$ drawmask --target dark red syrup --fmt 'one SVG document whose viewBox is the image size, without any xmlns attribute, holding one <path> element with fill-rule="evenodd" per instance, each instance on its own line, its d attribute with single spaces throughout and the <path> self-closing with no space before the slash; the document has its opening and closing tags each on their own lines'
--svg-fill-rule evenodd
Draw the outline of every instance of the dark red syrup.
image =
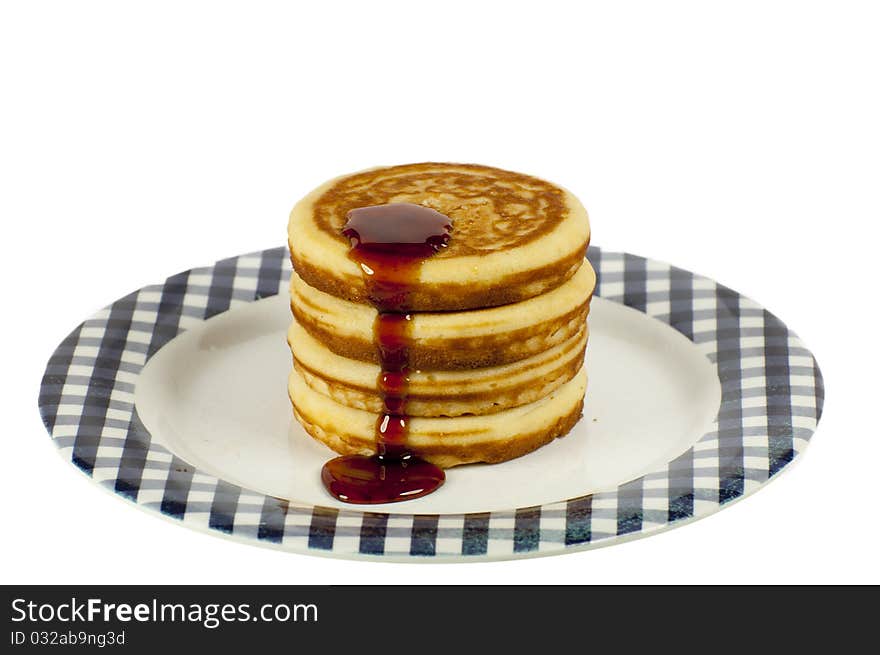
<svg viewBox="0 0 880 655">
<path fill-rule="evenodd" d="M 395 203 L 355 209 L 349 212 L 343 233 L 352 243 L 349 255 L 361 268 L 371 302 L 379 311 L 373 327 L 374 342 L 379 356 L 381 370 L 377 380 L 384 407 L 376 422 L 377 455 L 372 456 L 352 455 L 339 457 L 327 462 L 322 469 L 322 481 L 332 495 L 341 501 L 364 504 L 396 502 L 426 496 L 444 483 L 445 475 L 442 469 L 413 455 L 407 447 L 408 417 L 406 412 L 412 315 L 408 313 L 410 294 L 417 280 L 421 263 L 447 245 L 451 224 L 448 217 L 427 207 L 406 203 Z"/>
</svg>

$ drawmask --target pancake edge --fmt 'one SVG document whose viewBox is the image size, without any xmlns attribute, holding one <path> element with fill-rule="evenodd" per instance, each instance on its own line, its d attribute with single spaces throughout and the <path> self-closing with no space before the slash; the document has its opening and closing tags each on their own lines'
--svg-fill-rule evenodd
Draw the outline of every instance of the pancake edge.
<svg viewBox="0 0 880 655">
<path fill-rule="evenodd" d="M 520 373 L 515 383 L 505 386 L 505 370 L 530 360 L 521 360 L 512 364 L 489 368 L 497 373 L 491 380 L 480 380 L 481 390 L 462 393 L 431 393 L 420 390 L 430 386 L 430 382 L 423 381 L 407 393 L 407 414 L 416 417 L 451 417 L 463 415 L 488 415 L 534 402 L 551 393 L 573 378 L 582 368 L 588 340 L 586 324 L 583 329 L 566 341 L 548 350 L 561 349 L 552 360 L 537 362 Z M 343 405 L 375 413 L 383 411 L 383 402 L 376 383 L 378 372 L 370 378 L 369 382 L 333 377 L 298 358 L 294 348 L 293 364 L 310 388 Z M 536 376 L 527 377 L 529 369 L 545 369 Z M 340 357 L 320 344 L 316 345 L 327 350 L 330 357 Z M 364 362 L 356 361 L 359 366 L 370 366 Z M 456 386 L 461 387 L 464 382 L 460 381 Z M 486 369 L 470 369 L 477 372 Z M 458 373 L 470 373 L 459 369 Z M 421 370 L 413 375 L 420 376 Z"/>
<path fill-rule="evenodd" d="M 422 264 L 416 289 L 409 297 L 409 308 L 413 311 L 442 311 L 463 310 L 509 304 L 539 295 L 563 283 L 573 275 L 582 264 L 590 241 L 589 217 L 586 210 L 574 194 L 557 184 L 542 180 L 563 191 L 569 214 L 549 232 L 538 239 L 507 249 L 480 255 L 465 255 L 449 259 L 428 259 Z M 376 167 L 339 176 L 326 182 L 309 193 L 294 206 L 288 221 L 288 245 L 293 268 L 308 284 L 327 293 L 356 303 L 370 304 L 362 274 L 357 264 L 348 258 L 349 246 L 346 239 L 333 237 L 317 226 L 312 213 L 312 206 L 325 192 L 340 181 L 360 173 L 392 167 Z M 449 167 L 473 165 L 448 163 Z"/>
<path fill-rule="evenodd" d="M 409 351 L 411 367 L 426 370 L 468 369 L 502 365 L 527 358 L 566 340 L 579 331 L 588 314 L 596 279 L 590 263 L 585 261 L 575 276 L 563 285 L 542 295 L 510 305 L 448 313 L 414 313 Z M 332 296 L 307 285 L 294 271 L 291 275 L 291 310 L 296 321 L 316 339 L 335 353 L 347 358 L 380 364 L 373 338 L 373 322 L 377 313 L 373 308 Z M 516 322 L 514 328 L 504 325 L 519 311 L 541 318 L 527 325 Z M 573 292 L 583 286 L 583 294 Z M 467 317 L 468 325 L 458 324 Z M 563 299 L 566 306 L 558 307 Z"/>
<path fill-rule="evenodd" d="M 580 385 L 582 378 L 583 390 L 578 395 L 577 400 L 554 417 L 547 420 L 538 427 L 506 440 L 488 440 L 443 444 L 443 431 L 428 433 L 432 443 L 425 443 L 426 436 L 412 435 L 408 446 L 414 454 L 442 468 L 449 468 L 463 464 L 480 463 L 494 464 L 514 459 L 532 452 L 568 434 L 582 416 L 586 386 L 586 371 L 582 369 L 577 375 L 563 386 L 563 390 L 570 385 Z M 293 388 L 296 383 L 293 378 L 299 374 L 292 370 L 289 390 L 294 416 L 308 434 L 340 455 L 357 454 L 370 456 L 376 453 L 374 435 L 367 439 L 360 435 L 347 434 L 329 427 L 317 417 L 312 415 L 294 400 Z M 368 417 L 375 416 L 371 413 L 342 406 L 331 399 L 325 398 L 330 407 L 337 406 L 342 410 L 358 412 Z M 459 421 L 478 417 L 458 417 L 439 419 L 421 419 L 421 421 Z M 500 412 L 480 419 L 504 420 L 506 412 Z M 530 406 L 524 406 L 506 411 L 520 413 Z M 546 398 L 532 404 L 544 402 Z"/>
</svg>

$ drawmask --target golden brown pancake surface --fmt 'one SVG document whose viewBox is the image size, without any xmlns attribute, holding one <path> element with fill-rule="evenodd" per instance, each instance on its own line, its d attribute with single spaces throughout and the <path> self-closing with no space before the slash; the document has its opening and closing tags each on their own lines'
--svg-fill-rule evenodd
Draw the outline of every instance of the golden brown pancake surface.
<svg viewBox="0 0 880 655">
<path fill-rule="evenodd" d="M 348 258 L 349 242 L 341 233 L 348 212 L 356 208 L 391 203 L 412 203 L 427 206 L 451 218 L 452 236 L 447 247 L 423 263 L 408 303 L 414 311 L 456 310 L 501 305 L 529 298 L 558 286 L 575 273 L 582 262 L 590 234 L 587 212 L 574 196 L 562 188 L 538 178 L 490 167 L 467 164 L 423 163 L 374 169 L 334 179 L 306 196 L 293 210 L 287 227 L 292 261 L 297 274 L 309 285 L 336 296 L 359 303 L 370 303 L 360 268 Z"/>
</svg>

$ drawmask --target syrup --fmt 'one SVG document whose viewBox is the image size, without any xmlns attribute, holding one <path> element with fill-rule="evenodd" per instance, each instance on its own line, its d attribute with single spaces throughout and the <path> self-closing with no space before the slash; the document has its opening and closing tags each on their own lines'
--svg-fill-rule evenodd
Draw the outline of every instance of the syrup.
<svg viewBox="0 0 880 655">
<path fill-rule="evenodd" d="M 421 263 L 445 246 L 448 241 L 451 223 L 448 217 L 427 207 L 408 203 L 395 203 L 355 209 L 349 212 L 343 233 L 352 242 L 349 257 L 359 265 L 364 276 L 370 300 L 379 312 L 372 328 L 380 363 L 380 370 L 377 383 L 383 402 L 383 410 L 376 422 L 377 456 L 353 455 L 338 457 L 325 464 L 322 470 L 322 481 L 330 493 L 339 500 L 352 503 L 382 503 L 403 501 L 427 495 L 443 484 L 445 475 L 442 469 L 413 455 L 407 448 L 408 420 L 406 412 L 412 315 L 409 311 L 409 296 L 417 279 Z"/>
</svg>

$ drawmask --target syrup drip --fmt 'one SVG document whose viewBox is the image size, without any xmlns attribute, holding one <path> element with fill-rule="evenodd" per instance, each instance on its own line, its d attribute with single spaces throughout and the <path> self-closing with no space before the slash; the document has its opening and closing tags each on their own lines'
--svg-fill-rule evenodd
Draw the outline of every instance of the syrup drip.
<svg viewBox="0 0 880 655">
<path fill-rule="evenodd" d="M 336 458 L 325 464 L 322 470 L 322 481 L 331 494 L 342 501 L 353 503 L 382 503 L 402 501 L 427 495 L 443 484 L 445 475 L 442 469 L 413 455 L 407 448 L 408 418 L 406 413 L 412 317 L 409 311 L 409 297 L 423 260 L 431 256 L 446 245 L 451 227 L 449 218 L 429 208 L 409 203 L 396 203 L 355 209 L 349 212 L 343 234 L 350 238 L 352 246 L 348 256 L 361 267 L 371 302 L 379 311 L 372 330 L 381 368 L 377 383 L 383 402 L 383 410 L 376 422 L 377 456 L 348 455 Z"/>
</svg>

